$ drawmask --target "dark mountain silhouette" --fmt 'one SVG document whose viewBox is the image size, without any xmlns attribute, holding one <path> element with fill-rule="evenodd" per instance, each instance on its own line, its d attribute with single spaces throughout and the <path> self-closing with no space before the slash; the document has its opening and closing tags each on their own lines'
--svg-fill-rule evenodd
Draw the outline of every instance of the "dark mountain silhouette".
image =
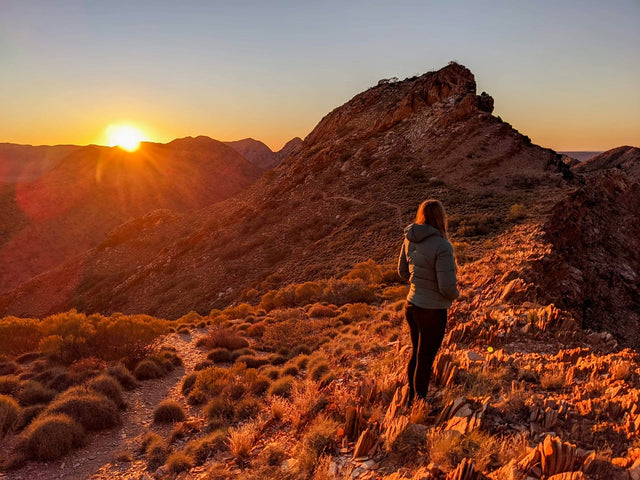
<svg viewBox="0 0 640 480">
<path fill-rule="evenodd" d="M 102 241 L 113 228 L 128 220 L 157 209 L 184 211 L 200 208 L 226 198 L 244 188 L 260 176 L 260 170 L 224 144 L 206 137 L 178 139 L 168 144 L 143 143 L 138 151 L 131 153 L 115 148 L 94 146 L 78 147 L 35 147 L 0 144 L 0 168 L 4 169 L 0 185 L 1 226 L 0 234 L 0 292 L 5 292 L 77 255 L 85 252 Z"/>
<path fill-rule="evenodd" d="M 240 291 L 248 298 L 288 281 L 300 281 L 339 273 L 368 258 L 385 262 L 394 261 L 402 230 L 420 201 L 429 196 L 441 197 L 460 226 L 461 238 L 473 243 L 474 233 L 498 233 L 509 226 L 503 221 L 513 204 L 527 204 L 531 215 L 538 215 L 566 193 L 572 173 L 553 150 L 540 148 L 503 121 L 491 115 L 494 100 L 487 94 L 476 95 L 473 73 L 454 62 L 443 69 L 397 82 L 382 83 L 360 94 L 322 119 L 301 146 L 250 188 L 230 199 L 192 214 L 157 214 L 129 222 L 81 258 L 26 284 L 2 298 L 2 313 L 41 314 L 73 306 L 85 311 L 144 312 L 172 318 L 192 309 L 204 312 L 238 298 Z M 57 294 L 43 287 L 54 284 Z"/>
</svg>

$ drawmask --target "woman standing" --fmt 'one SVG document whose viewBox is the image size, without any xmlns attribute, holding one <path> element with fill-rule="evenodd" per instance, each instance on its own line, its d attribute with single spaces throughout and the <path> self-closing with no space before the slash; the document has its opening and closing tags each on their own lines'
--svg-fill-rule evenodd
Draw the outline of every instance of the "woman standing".
<svg viewBox="0 0 640 480">
<path fill-rule="evenodd" d="M 415 397 L 426 399 L 433 361 L 443 340 L 447 321 L 447 310 L 459 295 L 456 277 L 456 269 L 452 244 L 448 241 L 446 216 L 443 205 L 437 200 L 431 199 L 423 202 L 418 209 L 415 222 L 405 229 L 405 237 L 399 257 L 398 272 L 401 277 L 410 282 L 410 287 L 405 314 L 410 330 L 412 345 L 412 354 L 408 365 L 409 405 L 411 405 Z"/>
</svg>

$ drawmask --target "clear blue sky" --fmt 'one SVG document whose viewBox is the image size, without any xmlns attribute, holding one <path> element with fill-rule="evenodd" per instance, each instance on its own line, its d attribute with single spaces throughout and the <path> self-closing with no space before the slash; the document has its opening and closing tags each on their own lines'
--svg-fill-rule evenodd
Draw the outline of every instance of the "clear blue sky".
<svg viewBox="0 0 640 480">
<path fill-rule="evenodd" d="M 203 134 L 225 141 L 252 136 L 277 149 L 292 136 L 305 136 L 326 113 L 384 77 L 397 76 L 402 78 L 444 66 L 453 59 L 473 70 L 480 91 L 485 90 L 495 98 L 496 113 L 541 145 L 562 150 L 601 150 L 624 144 L 640 145 L 640 1 L 565 1 L 272 1 L 0 0 L 0 141 L 37 144 L 103 142 L 106 125 L 129 122 L 145 131 L 151 140 L 166 141 L 182 136 Z"/>
</svg>

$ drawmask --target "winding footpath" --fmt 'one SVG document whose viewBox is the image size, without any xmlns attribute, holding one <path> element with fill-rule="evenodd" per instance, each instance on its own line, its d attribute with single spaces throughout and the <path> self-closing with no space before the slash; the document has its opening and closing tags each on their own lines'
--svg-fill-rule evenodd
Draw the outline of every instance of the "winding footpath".
<svg viewBox="0 0 640 480">
<path fill-rule="evenodd" d="M 159 379 L 140 382 L 139 387 L 124 394 L 128 407 L 122 414 L 122 426 L 89 435 L 86 445 L 57 461 L 45 463 L 39 462 L 31 462 L 19 469 L 0 475 L 0 480 L 102 479 L 149 478 L 153 477 L 146 469 L 146 464 L 141 461 L 120 461 L 116 458 L 124 455 L 127 451 L 130 456 L 139 444 L 135 439 L 150 429 L 166 438 L 171 434 L 172 426 L 153 424 L 153 415 L 155 408 L 162 400 L 169 398 L 179 401 L 189 413 L 190 418 L 196 413 L 186 404 L 180 391 L 183 378 L 193 372 L 196 364 L 206 358 L 206 353 L 196 347 L 197 340 L 208 332 L 204 330 L 192 330 L 191 334 L 185 335 L 171 334 L 164 337 L 159 344 L 174 347 L 183 362 L 183 366 L 178 367 L 164 377 Z"/>
</svg>

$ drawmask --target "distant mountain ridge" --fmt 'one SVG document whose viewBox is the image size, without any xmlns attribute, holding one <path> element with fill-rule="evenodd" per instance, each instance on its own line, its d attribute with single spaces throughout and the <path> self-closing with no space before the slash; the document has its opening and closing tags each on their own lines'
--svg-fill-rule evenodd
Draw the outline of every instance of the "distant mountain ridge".
<svg viewBox="0 0 640 480">
<path fill-rule="evenodd" d="M 130 153 L 120 149 L 93 145 L 82 147 L 70 146 L 36 147 L 7 144 L 0 144 L 0 265 L 0 292 L 5 292 L 77 255 L 82 254 L 102 241 L 113 228 L 124 222 L 156 209 L 183 211 L 201 208 L 234 194 L 259 178 L 262 172 L 243 157 L 222 143 L 207 137 L 176 139 L 168 144 L 144 142 L 138 151 Z"/>
<path fill-rule="evenodd" d="M 583 162 L 603 152 L 601 151 L 558 151 L 559 154 L 565 155 L 574 159 L 580 162 Z"/>
<path fill-rule="evenodd" d="M 235 150 L 252 163 L 263 170 L 270 170 L 276 166 L 288 155 L 300 147 L 302 143 L 302 139 L 296 137 L 287 142 L 280 151 L 274 152 L 264 143 L 250 137 L 242 140 L 223 142 Z"/>
<path fill-rule="evenodd" d="M 603 170 L 618 169 L 623 171 L 637 181 L 640 181 L 640 148 L 629 146 L 621 146 L 601 153 L 578 165 L 572 169 L 579 174 L 589 174 Z"/>
</svg>

